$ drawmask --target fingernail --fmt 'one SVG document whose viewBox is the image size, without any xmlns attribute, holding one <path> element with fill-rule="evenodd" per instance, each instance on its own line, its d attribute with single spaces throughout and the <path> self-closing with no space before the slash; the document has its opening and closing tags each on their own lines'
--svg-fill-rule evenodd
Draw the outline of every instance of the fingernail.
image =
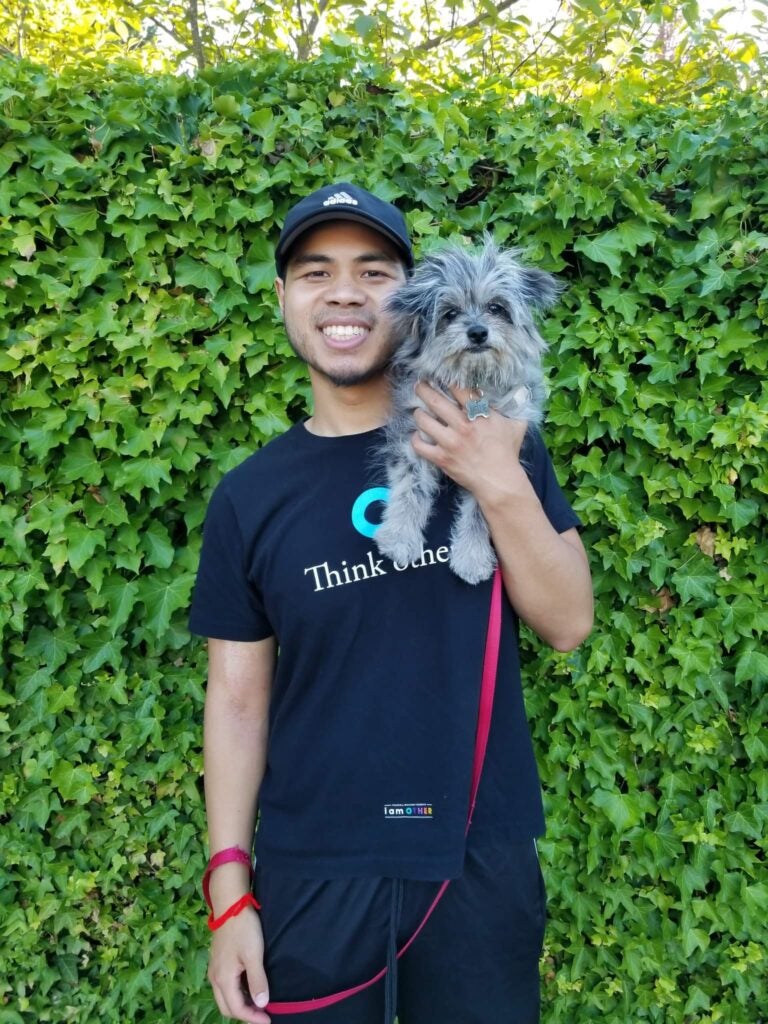
<svg viewBox="0 0 768 1024">
<path fill-rule="evenodd" d="M 269 1002 L 269 998 L 268 993 L 263 992 L 256 995 L 255 1002 L 258 1008 L 262 1008 L 266 1006 Z"/>
</svg>

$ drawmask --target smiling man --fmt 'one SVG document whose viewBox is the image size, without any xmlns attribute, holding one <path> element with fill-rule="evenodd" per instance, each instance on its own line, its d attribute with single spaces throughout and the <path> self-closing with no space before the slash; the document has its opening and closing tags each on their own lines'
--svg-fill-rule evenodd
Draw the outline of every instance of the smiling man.
<svg viewBox="0 0 768 1024">
<path fill-rule="evenodd" d="M 409 1024 L 531 1024 L 538 1020 L 538 961 L 543 937 L 544 897 L 534 838 L 544 830 L 540 791 L 522 697 L 517 645 L 518 617 L 559 650 L 576 646 L 592 627 L 591 585 L 576 518 L 562 494 L 539 435 L 497 414 L 469 422 L 460 393 L 455 404 L 423 383 L 417 386 L 428 411 L 418 414 L 419 429 L 440 442 L 413 446 L 447 473 L 420 558 L 406 566 L 380 557 L 372 540 L 387 492 L 376 452 L 390 407 L 389 361 L 396 345 L 385 303 L 414 264 L 406 224 L 397 208 L 346 182 L 319 189 L 290 210 L 277 246 L 277 294 L 290 343 L 309 368 L 314 401 L 312 416 L 257 452 L 224 478 L 210 502 L 190 628 L 209 638 L 209 675 L 205 715 L 205 779 L 211 860 L 207 877 L 214 931 L 209 975 L 221 1013 L 256 1024 L 278 1019 L 328 1024 Z M 457 484 L 473 491 L 488 521 L 506 589 L 496 697 L 486 759 L 471 830 L 465 833 L 490 585 L 469 586 L 449 571 L 446 553 Z M 423 931 L 401 959 L 396 959 L 434 898 L 441 879 L 454 879 Z M 323 999 L 350 988 L 353 993 L 326 1008 Z M 295 1003 L 318 999 L 320 1007 L 305 1015 Z M 249 866 L 257 809 L 256 868 Z M 363 988 L 386 965 L 386 976 Z"/>
</svg>

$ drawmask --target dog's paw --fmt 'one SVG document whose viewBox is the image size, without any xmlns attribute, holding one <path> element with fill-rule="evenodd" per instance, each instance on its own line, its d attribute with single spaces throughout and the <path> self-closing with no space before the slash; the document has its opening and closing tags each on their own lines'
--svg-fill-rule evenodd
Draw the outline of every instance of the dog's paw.
<svg viewBox="0 0 768 1024">
<path fill-rule="evenodd" d="M 474 585 L 488 579 L 492 576 L 497 564 L 493 549 L 488 545 L 480 549 L 460 546 L 452 548 L 449 560 L 449 564 L 452 571 L 467 583 Z"/>
<path fill-rule="evenodd" d="M 374 535 L 374 541 L 380 553 L 399 565 L 404 566 L 421 557 L 423 538 L 420 534 L 398 529 L 391 523 L 384 522 L 376 531 Z"/>
</svg>

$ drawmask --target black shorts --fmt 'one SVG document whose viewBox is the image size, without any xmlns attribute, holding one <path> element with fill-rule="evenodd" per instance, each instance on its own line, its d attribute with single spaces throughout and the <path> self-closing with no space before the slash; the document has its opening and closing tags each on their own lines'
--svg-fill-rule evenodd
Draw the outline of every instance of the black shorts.
<svg viewBox="0 0 768 1024">
<path fill-rule="evenodd" d="M 309 879 L 257 866 L 253 888 L 262 905 L 261 917 L 265 940 L 265 964 L 272 1000 L 280 1002 L 319 998 L 362 983 L 390 964 L 389 977 L 336 1005 L 306 1013 L 273 1015 L 276 1024 L 391 1024 L 396 1010 L 399 1024 L 535 1024 L 539 1019 L 539 964 L 545 925 L 545 893 L 534 840 L 468 850 L 463 875 L 452 882 L 418 938 L 391 970 L 395 940 L 398 950 L 411 937 L 435 895 L 440 883 L 391 879 Z"/>
</svg>

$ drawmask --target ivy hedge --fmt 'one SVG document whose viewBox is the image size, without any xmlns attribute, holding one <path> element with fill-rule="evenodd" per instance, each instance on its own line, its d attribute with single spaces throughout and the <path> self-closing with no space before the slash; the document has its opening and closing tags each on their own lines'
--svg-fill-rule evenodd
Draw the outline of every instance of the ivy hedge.
<svg viewBox="0 0 768 1024">
<path fill-rule="evenodd" d="M 197 79 L 143 76 L 130 67 L 56 74 L 8 60 L 0 69 L 0 579 L 2 818 L 0 834 L 0 1024 L 26 1021 L 203 1022 L 219 1019 L 205 981 L 207 940 L 199 884 L 205 854 L 200 772 L 204 650 L 184 629 L 207 497 L 222 474 L 305 411 L 307 379 L 283 338 L 271 287 L 275 233 L 294 199 L 330 180 L 351 179 L 402 205 L 418 242 L 490 230 L 569 283 L 563 299 L 545 324 L 551 390 L 545 436 L 584 525 L 595 577 L 597 622 L 593 636 L 577 652 L 562 656 L 526 639 L 527 700 L 546 791 L 549 831 L 540 848 L 547 863 L 550 911 L 543 984 L 546 1022 L 752 1023 L 767 1019 L 766 761 L 768 544 L 764 533 L 768 287 L 768 126 L 763 96 L 734 93 L 673 109 L 585 96 L 569 105 L 502 92 L 406 88 L 360 56 L 332 45 L 312 64 L 298 65 L 281 56 L 206 72 Z"/>
</svg>

